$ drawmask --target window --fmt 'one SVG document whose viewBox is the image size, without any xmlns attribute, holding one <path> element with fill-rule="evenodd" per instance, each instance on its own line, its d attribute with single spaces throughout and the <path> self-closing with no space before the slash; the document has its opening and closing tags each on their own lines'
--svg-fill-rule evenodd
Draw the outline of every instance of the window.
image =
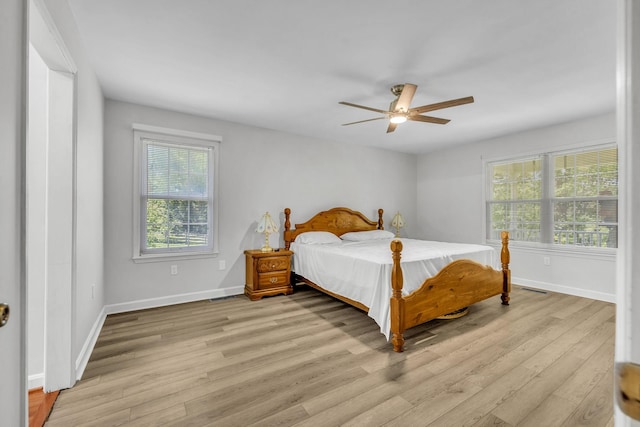
<svg viewBox="0 0 640 427">
<path fill-rule="evenodd" d="M 487 164 L 488 193 L 487 200 L 487 239 L 499 239 L 500 230 L 509 230 L 511 240 L 516 241 L 587 247 L 617 247 L 617 204 L 618 170 L 617 149 L 614 145 L 595 148 L 550 153 L 502 162 L 491 162 Z"/>
<path fill-rule="evenodd" d="M 553 243 L 571 245 L 605 247 L 617 247 L 617 209 L 618 165 L 616 148 L 574 153 L 561 153 L 551 157 L 554 181 L 552 202 L 554 227 L 553 232 Z"/>
<path fill-rule="evenodd" d="M 134 205 L 134 222 L 138 225 L 134 238 L 134 259 L 213 254 L 217 251 L 217 221 L 216 186 L 217 160 L 220 138 L 212 135 L 207 135 L 140 125 L 134 125 L 136 180 L 137 195 Z"/>
<path fill-rule="evenodd" d="M 492 238 L 499 235 L 501 230 L 509 230 L 511 240 L 539 242 L 541 234 L 542 192 L 542 157 L 537 157 L 500 164 L 493 164 L 490 169 L 491 183 L 491 199 L 488 204 L 491 221 Z"/>
</svg>

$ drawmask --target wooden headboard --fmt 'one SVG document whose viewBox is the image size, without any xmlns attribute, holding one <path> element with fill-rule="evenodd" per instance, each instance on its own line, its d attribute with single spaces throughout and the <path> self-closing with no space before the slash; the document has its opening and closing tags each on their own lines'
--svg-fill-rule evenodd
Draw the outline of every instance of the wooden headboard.
<svg viewBox="0 0 640 427">
<path fill-rule="evenodd" d="M 337 207 L 332 209 L 318 213 L 306 222 L 299 224 L 295 224 L 293 231 L 291 228 L 290 217 L 291 211 L 288 207 L 284 210 L 285 216 L 285 229 L 284 234 L 285 248 L 289 250 L 291 242 L 301 233 L 311 231 L 327 231 L 339 236 L 347 232 L 383 229 L 383 209 L 378 209 L 378 222 L 369 220 L 366 216 L 361 213 L 345 207 Z"/>
</svg>

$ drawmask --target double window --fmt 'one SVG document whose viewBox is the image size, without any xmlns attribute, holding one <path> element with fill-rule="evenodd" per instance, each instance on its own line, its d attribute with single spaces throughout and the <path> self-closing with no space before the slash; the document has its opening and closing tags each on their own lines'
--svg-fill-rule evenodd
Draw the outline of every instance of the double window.
<svg viewBox="0 0 640 427">
<path fill-rule="evenodd" d="M 617 248 L 617 233 L 618 169 L 617 148 L 613 145 L 578 150 L 554 152 L 505 161 L 488 163 L 486 168 L 488 189 L 486 201 L 487 215 L 487 239 L 499 239 L 500 230 L 508 230 L 512 240 L 570 246 Z"/>
<path fill-rule="evenodd" d="M 137 191 L 134 218 L 138 225 L 134 239 L 134 258 L 148 258 L 179 255 L 212 254 L 217 251 L 216 178 L 217 169 L 216 164 L 220 138 L 215 136 L 139 125 L 134 125 L 134 132 L 137 172 Z"/>
</svg>

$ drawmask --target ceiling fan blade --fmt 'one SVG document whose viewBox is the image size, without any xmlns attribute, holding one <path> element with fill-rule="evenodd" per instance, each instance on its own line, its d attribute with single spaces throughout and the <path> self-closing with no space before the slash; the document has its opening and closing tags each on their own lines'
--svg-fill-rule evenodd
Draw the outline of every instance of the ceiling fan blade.
<svg viewBox="0 0 640 427">
<path fill-rule="evenodd" d="M 461 98 L 423 106 L 412 108 L 409 110 L 411 113 L 415 113 L 419 114 L 430 111 L 447 108 L 474 102 L 473 96 L 468 96 L 470 97 Z"/>
<path fill-rule="evenodd" d="M 395 104 L 394 112 L 404 111 L 408 113 L 410 104 L 414 96 L 417 86 L 409 83 L 405 83 L 403 87 L 402 91 L 397 100 Z"/>
<path fill-rule="evenodd" d="M 424 122 L 439 124 L 446 124 L 451 120 L 447 119 L 444 119 L 435 117 L 418 115 L 411 115 L 407 117 L 408 120 Z"/>
<path fill-rule="evenodd" d="M 389 133 L 394 132 L 398 125 L 397 123 L 389 122 L 389 124 L 386 132 Z"/>
<path fill-rule="evenodd" d="M 364 120 L 353 122 L 342 124 L 342 126 L 352 125 L 355 124 L 367 122 L 376 120 L 385 119 L 387 118 L 385 117 L 377 117 L 379 118 L 375 118 Z"/>
<path fill-rule="evenodd" d="M 378 109 L 360 105 L 347 102 L 339 102 L 339 104 L 363 109 L 367 110 L 384 114 L 388 114 L 391 112 L 387 111 Z"/>
</svg>

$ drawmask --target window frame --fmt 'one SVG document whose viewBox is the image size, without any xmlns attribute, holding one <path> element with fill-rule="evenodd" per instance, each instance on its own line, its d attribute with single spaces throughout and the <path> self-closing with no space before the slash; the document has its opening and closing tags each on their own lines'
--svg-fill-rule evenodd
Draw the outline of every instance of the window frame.
<svg viewBox="0 0 640 427">
<path fill-rule="evenodd" d="M 133 251 L 132 258 L 134 262 L 146 262 L 213 257 L 217 256 L 219 252 L 219 218 L 218 214 L 219 174 L 219 154 L 222 137 L 215 135 L 133 123 L 134 148 L 133 225 Z M 142 239 L 142 233 L 146 224 L 146 218 L 141 217 L 145 211 L 141 201 L 146 195 L 143 187 L 146 183 L 146 172 L 147 168 L 145 148 L 149 140 L 156 141 L 161 144 L 177 146 L 205 148 L 210 150 L 209 179 L 210 186 L 207 198 L 211 198 L 208 219 L 211 241 L 205 248 L 190 249 L 182 247 L 173 250 L 169 248 L 160 250 L 144 251 L 144 243 Z"/>
<path fill-rule="evenodd" d="M 553 205 L 560 199 L 555 196 L 555 179 L 553 165 L 554 156 L 604 150 L 614 148 L 618 149 L 617 143 L 610 140 L 600 141 L 587 145 L 579 145 L 567 147 L 559 147 L 553 150 L 544 150 L 513 156 L 483 159 L 483 175 L 484 179 L 483 196 L 483 233 L 486 243 L 490 245 L 499 245 L 500 241 L 490 237 L 491 225 L 490 208 L 492 193 L 492 189 L 490 173 L 492 165 L 523 161 L 536 157 L 541 158 L 543 163 L 542 176 L 542 194 L 540 218 L 540 242 L 510 240 L 510 246 L 534 249 L 536 248 L 561 252 L 584 253 L 615 253 L 617 248 L 554 243 L 554 222 Z M 597 202 L 602 197 L 596 196 L 593 200 Z M 583 197 L 573 197 L 571 200 L 585 198 Z M 619 200 L 619 195 L 615 195 L 615 200 Z"/>
</svg>

